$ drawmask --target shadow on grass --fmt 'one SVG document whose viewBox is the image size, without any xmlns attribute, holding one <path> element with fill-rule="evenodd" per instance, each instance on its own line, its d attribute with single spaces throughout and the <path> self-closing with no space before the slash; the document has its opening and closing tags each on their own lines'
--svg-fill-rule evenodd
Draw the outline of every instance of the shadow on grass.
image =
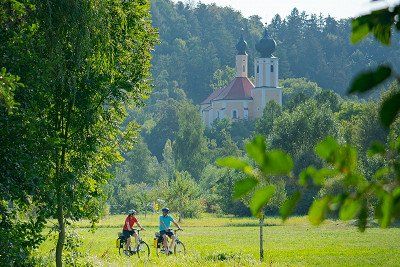
<svg viewBox="0 0 400 267">
<path fill-rule="evenodd" d="M 246 223 L 229 223 L 222 225 L 225 227 L 258 227 L 259 225 L 259 223 L 257 222 L 250 222 Z M 264 223 L 264 226 L 282 226 L 282 224 L 274 223 Z"/>
<path fill-rule="evenodd" d="M 233 261 L 237 261 L 253 259 L 250 256 L 239 253 L 229 253 L 221 252 L 219 253 L 214 253 L 207 256 L 204 258 L 208 261 L 216 262 Z"/>
</svg>

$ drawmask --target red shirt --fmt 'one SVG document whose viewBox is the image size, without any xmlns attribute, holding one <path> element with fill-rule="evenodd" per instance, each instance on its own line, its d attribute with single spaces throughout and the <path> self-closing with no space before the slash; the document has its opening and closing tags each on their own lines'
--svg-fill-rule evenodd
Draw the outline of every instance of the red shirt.
<svg viewBox="0 0 400 267">
<path fill-rule="evenodd" d="M 124 230 L 129 230 L 127 226 L 128 223 L 131 229 L 133 228 L 134 224 L 138 222 L 137 219 L 133 216 L 128 216 L 125 221 L 125 223 L 123 229 Z"/>
</svg>

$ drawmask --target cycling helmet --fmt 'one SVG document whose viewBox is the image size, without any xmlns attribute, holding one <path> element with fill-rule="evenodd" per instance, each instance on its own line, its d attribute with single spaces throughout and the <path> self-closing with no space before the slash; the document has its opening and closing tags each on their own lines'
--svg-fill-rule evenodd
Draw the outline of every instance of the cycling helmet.
<svg viewBox="0 0 400 267">
<path fill-rule="evenodd" d="M 162 212 L 169 212 L 169 209 L 165 207 L 165 208 L 162 209 Z"/>
<path fill-rule="evenodd" d="M 138 213 L 135 211 L 137 210 L 132 209 L 128 211 L 128 213 L 129 215 Z"/>
</svg>

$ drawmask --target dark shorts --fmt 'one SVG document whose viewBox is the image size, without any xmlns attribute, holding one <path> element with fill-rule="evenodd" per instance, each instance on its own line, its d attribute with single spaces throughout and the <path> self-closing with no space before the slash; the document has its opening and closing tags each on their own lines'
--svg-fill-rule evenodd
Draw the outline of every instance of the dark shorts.
<svg viewBox="0 0 400 267">
<path fill-rule="evenodd" d="M 174 237 L 174 235 L 173 231 L 169 231 L 163 230 L 161 231 L 160 232 L 160 233 L 161 238 L 164 234 L 171 238 L 173 235 Z"/>
<path fill-rule="evenodd" d="M 126 240 L 127 239 L 135 233 L 135 230 L 130 230 L 132 231 L 127 230 L 123 230 L 123 236 Z"/>
</svg>

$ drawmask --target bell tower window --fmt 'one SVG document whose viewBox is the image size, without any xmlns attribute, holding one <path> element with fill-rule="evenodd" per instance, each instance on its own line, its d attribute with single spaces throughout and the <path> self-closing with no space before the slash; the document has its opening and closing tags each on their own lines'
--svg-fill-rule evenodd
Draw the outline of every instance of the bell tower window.
<svg viewBox="0 0 400 267">
<path fill-rule="evenodd" d="M 272 64 L 270 68 L 271 69 L 271 73 L 275 72 L 274 71 L 274 66 Z"/>
</svg>

